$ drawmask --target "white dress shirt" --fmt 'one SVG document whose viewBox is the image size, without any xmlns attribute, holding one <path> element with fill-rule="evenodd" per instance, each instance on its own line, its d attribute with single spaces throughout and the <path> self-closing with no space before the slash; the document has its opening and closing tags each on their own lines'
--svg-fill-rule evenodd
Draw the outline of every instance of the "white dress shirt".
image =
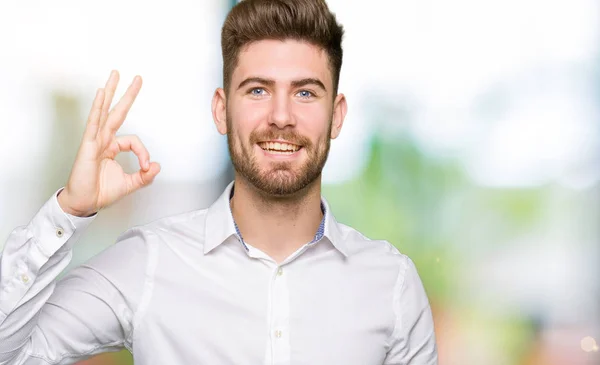
<svg viewBox="0 0 600 365">
<path fill-rule="evenodd" d="M 264 365 L 363 365 L 438 364 L 433 323 L 428 300 L 413 262 L 387 242 L 368 239 L 352 228 L 336 222 L 325 200 L 324 233 L 315 241 L 304 245 L 279 265 L 267 255 L 239 237 L 229 206 L 231 183 L 220 198 L 209 208 L 166 218 L 128 230 L 110 247 L 57 281 L 57 277 L 71 260 L 73 244 L 93 219 L 70 216 L 61 210 L 55 194 L 26 226 L 13 231 L 5 244 L 0 263 L 0 364 L 70 364 L 98 353 L 128 348 L 132 353 L 136 364 Z"/>
</svg>

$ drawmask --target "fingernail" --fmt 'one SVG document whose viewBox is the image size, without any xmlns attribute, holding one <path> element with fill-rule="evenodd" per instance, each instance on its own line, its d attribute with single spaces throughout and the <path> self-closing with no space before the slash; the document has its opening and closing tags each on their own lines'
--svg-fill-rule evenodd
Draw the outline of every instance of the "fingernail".
<svg viewBox="0 0 600 365">
<path fill-rule="evenodd" d="M 147 161 L 146 160 L 144 165 L 146 170 L 150 169 L 149 168 L 149 162 Z"/>
</svg>

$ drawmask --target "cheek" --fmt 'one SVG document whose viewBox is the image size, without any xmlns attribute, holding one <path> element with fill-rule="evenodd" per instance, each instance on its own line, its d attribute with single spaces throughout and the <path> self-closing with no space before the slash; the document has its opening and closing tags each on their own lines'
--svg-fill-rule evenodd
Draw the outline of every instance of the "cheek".
<svg viewBox="0 0 600 365">
<path fill-rule="evenodd" d="M 262 108 L 258 108 L 254 105 L 236 104 L 238 105 L 231 105 L 228 111 L 228 118 L 235 136 L 242 141 L 247 139 L 252 131 L 257 130 L 261 124 L 265 120 L 264 111 Z"/>
<path fill-rule="evenodd" d="M 316 104 L 312 105 L 306 105 L 301 112 L 298 113 L 298 128 L 302 134 L 306 135 L 314 141 L 321 141 L 329 138 L 329 127 L 331 123 L 331 111 Z"/>
<path fill-rule="evenodd" d="M 255 101 L 249 100 L 241 100 L 233 109 L 233 120 L 242 125 L 247 126 L 253 129 L 257 127 L 267 119 L 268 113 L 269 111 L 267 103 L 259 103 Z"/>
</svg>

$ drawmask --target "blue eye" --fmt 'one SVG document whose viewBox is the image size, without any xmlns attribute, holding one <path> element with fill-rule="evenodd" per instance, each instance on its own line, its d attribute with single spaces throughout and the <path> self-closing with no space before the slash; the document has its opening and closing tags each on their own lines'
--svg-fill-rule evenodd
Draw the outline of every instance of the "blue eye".
<svg viewBox="0 0 600 365">
<path fill-rule="evenodd" d="M 313 93 L 309 91 L 305 90 L 301 90 L 303 91 L 299 91 L 297 95 L 298 95 L 302 98 L 309 98 L 313 96 Z"/>
<path fill-rule="evenodd" d="M 254 88 L 250 90 L 250 94 L 252 94 L 254 96 L 260 96 L 264 95 L 265 91 L 263 88 Z"/>
</svg>

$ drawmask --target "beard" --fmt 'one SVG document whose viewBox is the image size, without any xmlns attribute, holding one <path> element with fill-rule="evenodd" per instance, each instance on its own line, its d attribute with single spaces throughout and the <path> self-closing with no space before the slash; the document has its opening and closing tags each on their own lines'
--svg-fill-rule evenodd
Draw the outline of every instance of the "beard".
<svg viewBox="0 0 600 365">
<path fill-rule="evenodd" d="M 258 190 L 267 195 L 281 197 L 292 195 L 304 189 L 316 180 L 320 175 L 327 159 L 330 146 L 331 123 L 329 124 L 328 133 L 325 140 L 315 145 L 307 138 L 298 134 L 292 130 L 284 130 L 274 127 L 260 131 L 254 131 L 249 135 L 248 143 L 244 143 L 237 134 L 232 122 L 227 117 L 227 126 L 228 130 L 227 137 L 228 147 L 234 170 L 242 177 Z M 308 158 L 300 167 L 294 168 L 294 164 L 289 161 L 271 162 L 262 169 L 258 162 L 257 157 L 254 153 L 254 148 L 259 141 L 282 139 L 302 147 Z"/>
</svg>

